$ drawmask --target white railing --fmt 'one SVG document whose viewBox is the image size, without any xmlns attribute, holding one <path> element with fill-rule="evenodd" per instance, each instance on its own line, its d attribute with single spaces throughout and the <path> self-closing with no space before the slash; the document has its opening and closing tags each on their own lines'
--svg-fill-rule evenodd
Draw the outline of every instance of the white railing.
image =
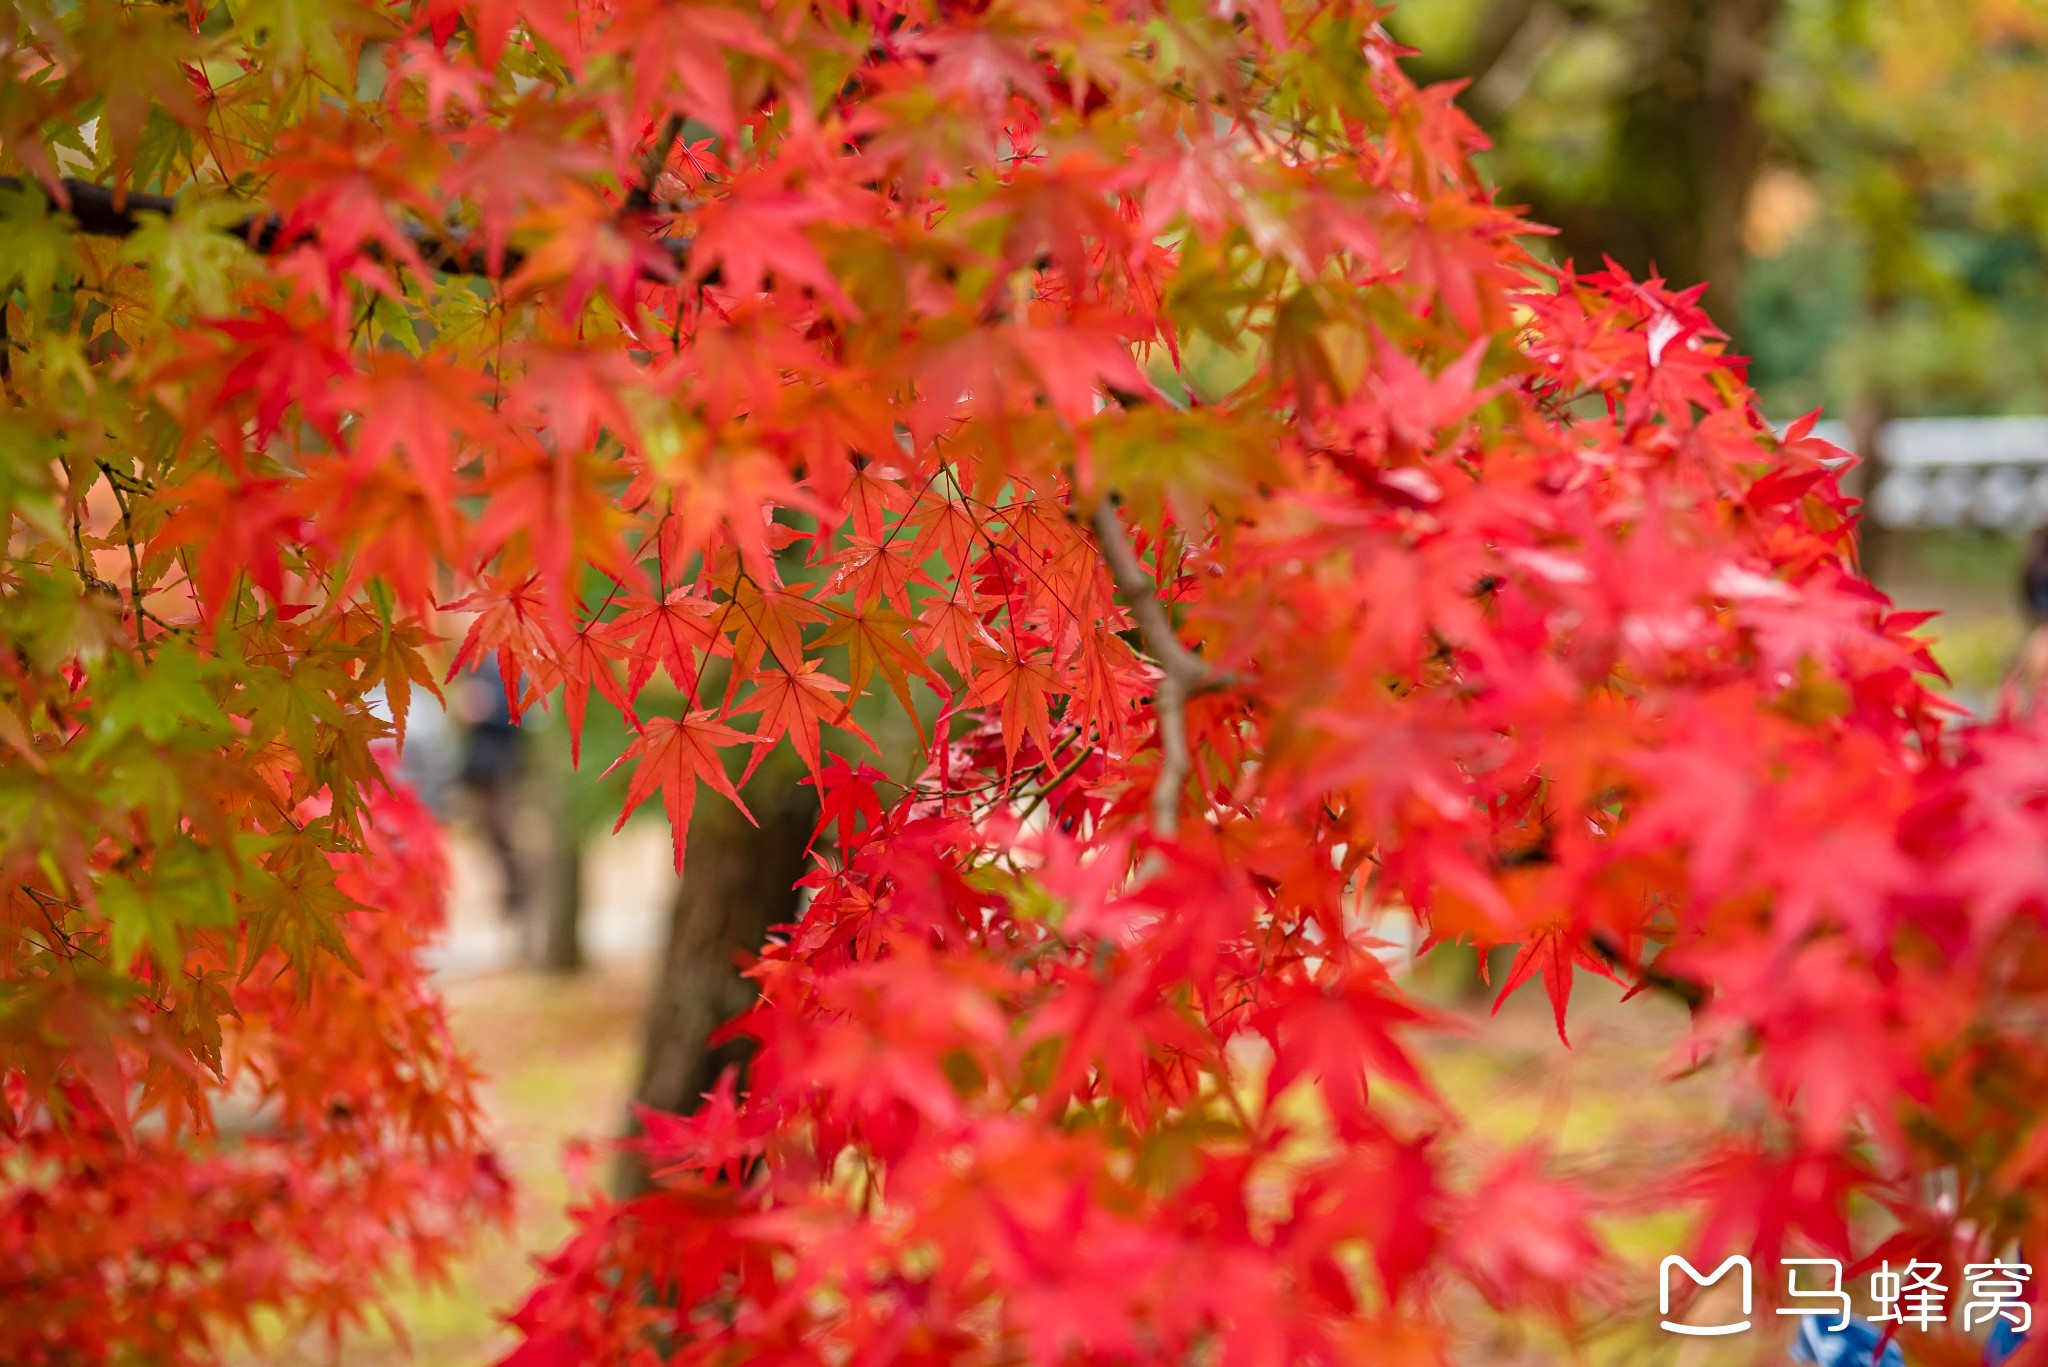
<svg viewBox="0 0 2048 1367">
<path fill-rule="evenodd" d="M 1870 515 L 1886 527 L 1951 528 L 1973 526 L 2019 532 L 2048 522 L 2048 417 L 1900 419 L 1887 424 L 1881 436 L 1885 474 L 1869 497 Z M 1815 434 L 1846 449 L 1854 449 L 1845 425 L 1823 421 Z"/>
</svg>

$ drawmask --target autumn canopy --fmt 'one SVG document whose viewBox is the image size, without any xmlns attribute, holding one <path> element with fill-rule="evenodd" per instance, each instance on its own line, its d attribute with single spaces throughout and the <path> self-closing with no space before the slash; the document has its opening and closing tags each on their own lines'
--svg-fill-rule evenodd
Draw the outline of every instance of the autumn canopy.
<svg viewBox="0 0 2048 1367">
<path fill-rule="evenodd" d="M 690 1117 L 648 1118 L 652 1194 L 591 1207 L 517 1315 L 523 1365 L 663 1362 L 1438 1362 L 1477 1314 L 1575 1324 L 1611 1289 L 1595 1215 L 1631 1194 L 1564 1180 L 1531 1148 L 1472 1162 L 1411 1044 L 1435 1024 L 1375 955 L 1375 929 L 1412 912 L 1437 940 L 1519 945 L 1507 989 L 1541 976 L 1563 1034 L 1575 973 L 1601 973 L 1695 1006 L 1695 1046 L 1754 1096 L 1647 1195 L 1694 1211 L 1688 1252 L 1849 1256 L 1851 1203 L 1891 1209 L 1891 1255 L 1972 1256 L 2047 1236 L 2048 730 L 2023 721 L 1950 729 L 1910 619 L 1856 577 L 1840 451 L 1764 421 L 1694 291 L 1544 268 L 1467 162 L 1479 138 L 1445 88 L 1416 89 L 1371 4 L 1285 0 L 476 0 L 30 1 L 0 17 L 0 281 L 8 291 L 0 445 L 0 907 L 0 1360 L 202 1362 L 259 1310 L 349 1328 L 387 1274 L 432 1271 L 507 1199 L 418 951 L 438 918 L 437 839 L 421 809 L 381 777 L 418 691 L 493 651 L 515 702 L 582 722 L 595 695 L 632 717 L 631 800 L 665 806 L 688 877 L 687 820 L 786 743 L 822 795 L 807 909 L 759 963 L 755 1062 Z M 925 760 L 885 778 L 854 709 L 914 715 Z M 254 1139 L 215 1126 L 230 1101 L 282 1118 Z M 441 607 L 474 615 L 459 643 L 432 639 Z"/>
</svg>

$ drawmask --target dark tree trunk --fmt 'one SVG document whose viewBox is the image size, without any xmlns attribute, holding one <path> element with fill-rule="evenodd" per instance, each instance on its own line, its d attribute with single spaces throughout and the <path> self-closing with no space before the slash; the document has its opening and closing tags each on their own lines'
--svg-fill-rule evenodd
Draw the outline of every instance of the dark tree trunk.
<svg viewBox="0 0 2048 1367">
<path fill-rule="evenodd" d="M 669 941 L 648 1013 L 641 1071 L 634 1098 L 639 1104 L 674 1113 L 691 1113 L 727 1066 L 744 1065 L 751 1048 L 742 1040 L 711 1046 L 711 1034 L 754 1002 L 754 984 L 741 975 L 741 964 L 761 949 L 770 927 L 795 921 L 801 904 L 795 885 L 808 864 L 805 853 L 819 815 L 815 788 L 797 784 L 802 770 L 784 754 L 771 758 L 742 793 L 759 826 L 751 825 L 730 803 L 707 792 L 699 802 L 691 826 L 686 867 L 673 910 Z M 622 1196 L 647 1187 L 648 1173 L 632 1155 L 622 1155 L 614 1183 Z M 638 1129 L 628 1117 L 628 1134 Z"/>
<path fill-rule="evenodd" d="M 1856 526 L 1858 566 L 1865 578 L 1882 587 L 1881 578 L 1889 569 L 1892 534 L 1872 513 L 1872 499 L 1887 470 L 1882 435 L 1887 418 L 1887 405 L 1876 394 L 1868 394 L 1854 402 L 1848 416 L 1851 448 L 1859 457 L 1850 491 L 1863 501 L 1862 515 Z"/>
<path fill-rule="evenodd" d="M 1700 277 L 1713 286 L 1722 325 L 1732 327 L 1738 322 L 1736 310 L 1745 260 L 1743 232 L 1750 195 L 1763 165 L 1766 140 L 1759 98 L 1771 38 L 1778 20 L 1781 0 L 1708 0 L 1699 19 L 1705 26 L 1702 114 L 1712 133 L 1701 211 Z"/>
<path fill-rule="evenodd" d="M 544 838 L 545 864 L 538 897 L 530 899 L 524 945 L 531 962 L 542 971 L 560 974 L 578 973 L 586 964 L 582 940 L 584 849 L 587 832 L 578 817 L 576 798 L 579 790 L 566 743 L 558 733 L 539 734 L 530 749 L 539 753 L 537 807 L 546 814 L 548 829 Z"/>
<path fill-rule="evenodd" d="M 546 905 L 542 910 L 536 966 L 548 973 L 569 974 L 580 971 L 586 964 L 580 932 L 583 907 L 584 852 L 582 835 L 564 822 L 557 825 L 553 836 L 557 844 L 551 863 Z"/>
<path fill-rule="evenodd" d="M 1577 25 L 1610 26 L 1628 47 L 1632 82 L 1615 99 L 1608 159 L 1590 192 L 1549 194 L 1541 183 L 1511 181 L 1501 188 L 1504 202 L 1530 205 L 1534 217 L 1561 230 L 1560 252 L 1587 268 L 1609 254 L 1639 277 L 1654 267 L 1676 286 L 1710 282 L 1709 310 L 1723 326 L 1733 328 L 1745 258 L 1742 230 L 1746 207 L 1768 147 L 1758 98 L 1784 0 L 1648 0 L 1620 17 L 1594 0 L 1491 0 L 1460 66 L 1430 67 L 1427 54 L 1416 60 L 1419 73 L 1432 80 L 1461 74 L 1475 81 L 1461 99 L 1482 125 L 1497 132 L 1549 51 Z"/>
</svg>

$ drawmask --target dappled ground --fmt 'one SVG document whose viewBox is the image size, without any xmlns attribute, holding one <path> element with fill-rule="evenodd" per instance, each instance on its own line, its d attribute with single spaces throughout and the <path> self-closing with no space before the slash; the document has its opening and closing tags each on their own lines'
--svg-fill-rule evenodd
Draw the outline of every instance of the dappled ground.
<svg viewBox="0 0 2048 1367">
<path fill-rule="evenodd" d="M 1493 1017 L 1486 1010 L 1491 994 L 1456 990 L 1451 974 L 1439 972 L 1419 989 L 1452 1011 L 1462 1027 L 1431 1036 L 1424 1048 L 1432 1075 L 1468 1128 L 1451 1141 L 1466 1158 L 1493 1157 L 1523 1145 L 1538 1144 L 1550 1157 L 1549 1171 L 1575 1182 L 1605 1209 L 1595 1223 L 1622 1260 L 1586 1286 L 1587 1339 L 1574 1346 L 1532 1324 L 1520 1339 L 1485 1332 L 1480 1314 L 1450 1316 L 1468 1335 L 1458 1346 L 1460 1363 L 1489 1367 L 1543 1363 L 1692 1367 L 1783 1360 L 1777 1334 L 1760 1332 L 1717 1342 L 1683 1341 L 1658 1329 L 1655 1273 L 1663 1255 L 1686 1252 L 1687 1216 L 1678 1208 L 1643 1210 L 1614 1200 L 1623 1191 L 1652 1190 L 1699 1157 L 1701 1134 L 1722 1124 L 1730 1103 L 1726 1072 L 1714 1067 L 1696 1068 L 1685 1009 L 1666 999 L 1646 995 L 1624 1002 L 1616 985 L 1580 973 L 1567 1023 L 1571 1045 L 1561 1044 L 1540 982 L 1532 980 Z M 1498 1211 L 1500 1220 L 1526 1218 L 1526 1212 Z"/>
<path fill-rule="evenodd" d="M 532 1259 L 555 1248 L 570 1230 L 566 1210 L 571 1194 L 567 1146 L 578 1140 L 599 1141 L 617 1132 L 633 1082 L 640 1020 L 651 980 L 651 960 L 600 963 L 576 978 L 552 978 L 519 971 L 453 980 L 446 988 L 454 1029 L 480 1063 L 497 1146 L 515 1183 L 518 1201 L 515 1227 L 507 1234 L 492 1236 L 460 1266 L 450 1288 L 407 1295 L 399 1304 L 419 1364 L 484 1367 L 515 1341 L 494 1318 L 514 1306 L 533 1276 Z M 343 1361 L 364 1364 L 405 1361 L 386 1344 L 362 1344 Z M 589 1181 L 603 1177 L 605 1156 L 601 1151 L 589 1161 Z"/>
</svg>

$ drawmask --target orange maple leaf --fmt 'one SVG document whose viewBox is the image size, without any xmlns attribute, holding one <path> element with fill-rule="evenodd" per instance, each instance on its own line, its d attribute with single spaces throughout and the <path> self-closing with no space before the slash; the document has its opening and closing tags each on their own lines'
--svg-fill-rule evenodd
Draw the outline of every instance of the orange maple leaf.
<svg viewBox="0 0 2048 1367">
<path fill-rule="evenodd" d="M 647 722 L 606 774 L 629 761 L 637 761 L 622 811 L 613 828 L 617 832 L 636 809 L 659 785 L 672 832 L 676 872 L 682 872 L 690 819 L 696 801 L 699 778 L 735 803 L 751 823 L 754 819 L 724 769 L 720 747 L 740 745 L 766 746 L 768 738 L 748 735 L 718 721 L 710 711 L 700 710 L 679 718 L 658 717 Z"/>
<path fill-rule="evenodd" d="M 805 660 L 798 670 L 775 668 L 757 676 L 755 693 L 732 714 L 737 715 L 759 712 L 762 716 L 762 736 L 773 739 L 786 734 L 815 777 L 822 769 L 821 723 L 829 723 L 858 736 L 875 749 L 875 742 L 851 718 L 848 703 L 839 696 L 847 691 L 846 683 L 820 672 L 817 660 Z M 749 777 L 764 755 L 757 753 L 747 772 Z"/>
</svg>

